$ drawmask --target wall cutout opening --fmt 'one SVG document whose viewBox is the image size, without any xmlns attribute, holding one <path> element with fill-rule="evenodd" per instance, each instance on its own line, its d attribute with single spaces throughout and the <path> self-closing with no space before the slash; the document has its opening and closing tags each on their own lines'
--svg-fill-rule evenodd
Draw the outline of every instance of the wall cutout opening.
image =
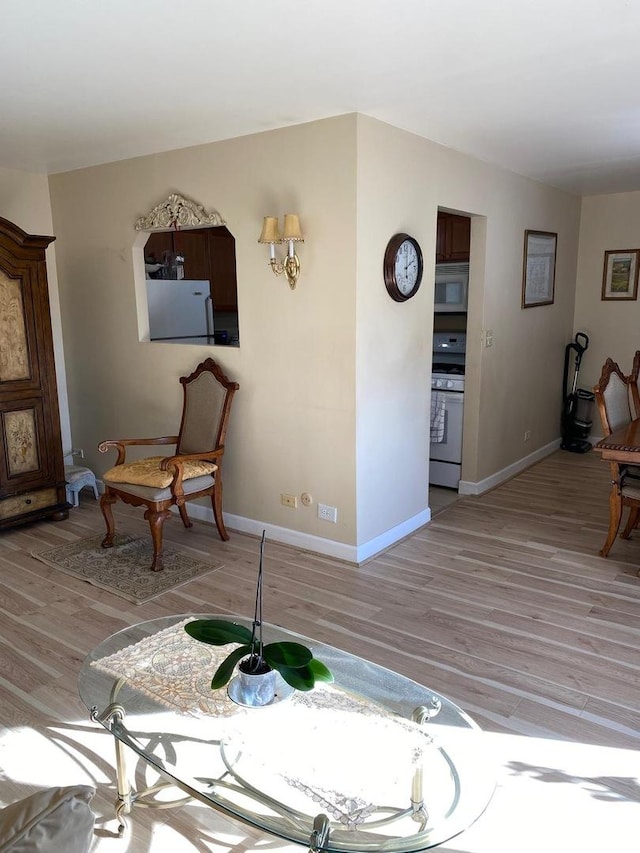
<svg viewBox="0 0 640 853">
<path fill-rule="evenodd" d="M 235 239 L 217 212 L 206 212 L 202 206 L 174 194 L 136 223 L 136 229 L 150 232 L 144 247 L 145 282 L 149 317 L 149 340 L 185 344 L 239 346 L 239 334 Z"/>
</svg>

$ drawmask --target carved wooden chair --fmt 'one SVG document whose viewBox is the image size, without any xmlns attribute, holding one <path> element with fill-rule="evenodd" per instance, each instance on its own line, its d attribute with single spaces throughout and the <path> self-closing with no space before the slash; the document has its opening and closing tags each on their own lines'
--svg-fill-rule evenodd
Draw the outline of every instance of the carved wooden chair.
<svg viewBox="0 0 640 853">
<path fill-rule="evenodd" d="M 620 526 L 623 508 L 629 506 L 629 516 L 621 537 L 628 539 L 640 518 L 640 469 L 636 466 L 622 466 L 615 462 L 610 462 L 612 479 L 609 504 L 610 508 L 609 528 L 605 543 L 600 552 L 601 556 L 606 557 L 615 540 Z M 628 377 L 624 376 L 615 362 L 609 358 L 603 367 L 599 382 L 594 388 L 594 394 L 601 420 L 604 436 L 610 435 L 614 430 L 627 424 L 634 418 L 630 400 L 630 389 L 633 373 Z M 640 367 L 640 356 L 637 363 Z"/>
<path fill-rule="evenodd" d="M 115 532 L 112 505 L 118 498 L 133 506 L 146 506 L 145 518 L 149 523 L 153 544 L 152 572 L 162 570 L 162 537 L 164 521 L 171 515 L 170 507 L 177 505 L 184 527 L 193 527 L 187 513 L 185 502 L 210 495 L 216 525 L 221 539 L 227 541 L 229 537 L 224 525 L 222 509 L 222 463 L 225 446 L 225 439 L 233 396 L 239 387 L 238 383 L 230 381 L 216 362 L 209 357 L 188 376 L 179 378 L 183 388 L 183 411 L 178 435 L 155 438 L 108 440 L 101 442 L 98 448 L 101 453 L 114 446 L 118 453 L 116 465 L 103 475 L 105 490 L 100 502 L 108 531 L 102 543 L 103 548 L 112 547 Z M 135 445 L 176 445 L 175 456 L 154 456 L 126 463 L 126 448 Z"/>
<path fill-rule="evenodd" d="M 634 356 L 632 371 L 629 377 L 629 387 L 631 392 L 631 396 L 635 413 L 635 418 L 640 418 L 640 393 L 638 387 L 638 380 L 640 373 L 640 350 L 637 350 Z"/>
</svg>

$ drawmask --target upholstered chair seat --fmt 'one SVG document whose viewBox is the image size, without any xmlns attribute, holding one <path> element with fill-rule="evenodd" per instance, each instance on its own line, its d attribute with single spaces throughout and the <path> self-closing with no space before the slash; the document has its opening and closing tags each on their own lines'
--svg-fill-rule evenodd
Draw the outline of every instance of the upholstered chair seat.
<svg viewBox="0 0 640 853">
<path fill-rule="evenodd" d="M 130 483 L 119 483 L 105 479 L 105 486 L 109 486 L 116 489 L 126 489 L 127 494 L 137 496 L 144 501 L 160 502 L 171 499 L 172 495 L 171 487 L 161 488 L 153 487 Z M 212 488 L 215 483 L 214 477 L 199 477 L 188 480 L 183 483 L 183 488 L 185 496 L 206 489 Z"/>
<path fill-rule="evenodd" d="M 160 456 L 155 456 L 116 466 L 107 471 L 103 476 L 103 481 L 115 484 L 121 484 L 136 485 L 158 490 L 167 489 L 171 484 L 175 476 L 168 470 L 162 469 L 161 464 L 166 457 Z M 185 491 L 189 481 L 198 480 L 202 477 L 213 481 L 212 473 L 219 467 L 213 463 L 196 460 L 189 460 L 184 463 L 182 478 Z M 193 486 L 196 485 L 192 481 L 190 491 L 194 490 Z"/>
<path fill-rule="evenodd" d="M 620 487 L 622 496 L 629 499 L 640 501 L 640 483 L 636 483 L 631 479 L 623 479 Z"/>
</svg>

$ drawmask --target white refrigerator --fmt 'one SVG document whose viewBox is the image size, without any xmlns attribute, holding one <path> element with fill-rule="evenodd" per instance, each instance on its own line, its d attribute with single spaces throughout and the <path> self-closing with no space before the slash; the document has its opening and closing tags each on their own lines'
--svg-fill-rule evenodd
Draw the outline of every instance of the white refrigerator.
<svg viewBox="0 0 640 853">
<path fill-rule="evenodd" d="M 179 338 L 212 336 L 214 332 L 213 309 L 209 281 L 146 279 L 150 332 L 150 340 L 157 340 Z"/>
</svg>

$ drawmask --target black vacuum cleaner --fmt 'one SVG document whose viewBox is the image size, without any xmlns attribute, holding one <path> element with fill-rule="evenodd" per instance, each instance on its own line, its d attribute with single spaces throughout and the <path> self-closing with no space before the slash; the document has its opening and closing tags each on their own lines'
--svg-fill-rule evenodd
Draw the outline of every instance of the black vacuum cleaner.
<svg viewBox="0 0 640 853">
<path fill-rule="evenodd" d="M 561 448 L 574 453 L 584 453 L 590 451 L 592 447 L 591 443 L 587 440 L 592 424 L 591 411 L 595 397 L 592 392 L 577 387 L 578 377 L 582 358 L 589 345 L 589 339 L 586 334 L 578 332 L 573 341 L 567 345 L 565 352 L 563 386 L 563 404 L 561 424 L 561 431 L 562 437 Z M 573 365 L 573 377 L 569 391 L 569 382 L 570 364 L 572 353 L 576 353 Z"/>
</svg>

